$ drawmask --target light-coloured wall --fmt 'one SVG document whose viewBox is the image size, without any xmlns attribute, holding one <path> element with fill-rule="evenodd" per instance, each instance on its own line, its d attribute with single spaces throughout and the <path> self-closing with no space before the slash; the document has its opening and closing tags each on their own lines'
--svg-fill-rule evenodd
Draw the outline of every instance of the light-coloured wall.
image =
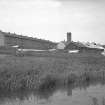
<svg viewBox="0 0 105 105">
<path fill-rule="evenodd" d="M 65 44 L 63 42 L 60 42 L 59 44 L 58 42 L 57 49 L 64 49 L 65 48 Z"/>
<path fill-rule="evenodd" d="M 5 44 L 4 39 L 4 34 L 3 36 L 2 32 L 0 32 L 0 46 L 4 46 L 4 42 Z"/>
</svg>

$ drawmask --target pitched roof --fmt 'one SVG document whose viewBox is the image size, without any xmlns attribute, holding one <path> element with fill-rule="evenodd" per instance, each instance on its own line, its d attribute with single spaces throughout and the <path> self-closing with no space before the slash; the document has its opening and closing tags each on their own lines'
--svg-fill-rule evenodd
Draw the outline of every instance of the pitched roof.
<svg viewBox="0 0 105 105">
<path fill-rule="evenodd" d="M 65 49 L 69 47 L 70 45 L 71 44 L 72 44 L 78 47 L 79 48 L 83 48 L 92 49 L 103 50 L 104 48 L 103 47 L 94 45 L 95 46 L 91 45 L 87 45 L 83 43 L 79 42 L 68 42 L 70 43 L 66 43 L 66 45 Z"/>
<path fill-rule="evenodd" d="M 71 44 L 72 44 L 78 47 L 86 47 L 83 43 L 77 42 L 72 42 L 74 41 L 67 43 L 66 42 L 66 47 L 70 45 Z"/>
<path fill-rule="evenodd" d="M 31 40 L 35 41 L 39 41 L 52 43 L 56 44 L 56 42 L 53 42 L 48 40 L 40 39 L 33 37 L 26 36 L 20 35 L 18 35 L 14 33 L 6 32 L 0 31 L 4 36 L 6 36 L 18 38 Z"/>
</svg>

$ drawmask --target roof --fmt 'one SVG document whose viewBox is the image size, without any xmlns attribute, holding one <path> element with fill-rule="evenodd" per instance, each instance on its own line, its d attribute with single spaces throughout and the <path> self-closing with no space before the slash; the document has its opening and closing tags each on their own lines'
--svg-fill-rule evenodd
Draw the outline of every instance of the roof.
<svg viewBox="0 0 105 105">
<path fill-rule="evenodd" d="M 4 32 L 0 31 L 3 35 L 10 37 L 13 37 L 18 38 L 31 40 L 36 41 L 40 41 L 46 42 L 49 43 L 47 42 L 52 43 L 56 44 L 56 43 L 48 40 L 40 39 L 32 37 L 20 35 L 14 34 L 16 33 Z"/>
<path fill-rule="evenodd" d="M 104 47 L 102 46 L 91 44 L 90 45 L 86 45 L 86 47 L 91 48 L 102 49 L 104 49 Z"/>
<path fill-rule="evenodd" d="M 101 50 L 105 49 L 101 46 L 93 45 L 87 45 L 80 42 L 68 42 L 70 43 L 66 43 L 66 47 L 64 48 L 68 48 L 69 45 L 72 44 L 78 47 L 78 48 L 82 48 L 93 49 Z"/>
<path fill-rule="evenodd" d="M 66 43 L 66 47 L 67 47 L 71 44 L 72 44 L 78 47 L 87 47 L 85 45 L 79 42 L 75 42 L 71 41 L 73 42 Z"/>
</svg>

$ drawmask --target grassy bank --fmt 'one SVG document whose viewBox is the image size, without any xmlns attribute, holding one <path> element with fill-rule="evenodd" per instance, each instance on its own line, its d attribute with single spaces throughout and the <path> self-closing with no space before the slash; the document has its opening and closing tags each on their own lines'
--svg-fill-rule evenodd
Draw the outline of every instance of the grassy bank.
<svg viewBox="0 0 105 105">
<path fill-rule="evenodd" d="M 105 77 L 105 59 L 103 56 L 99 55 L 85 55 L 75 54 L 77 55 L 69 54 L 71 55 L 62 56 L 61 58 L 59 57 L 49 57 L 51 56 L 45 57 L 19 57 L 9 56 L 2 58 L 0 58 L 0 89 L 3 90 L 8 91 L 27 90 L 34 90 L 38 89 L 42 90 L 45 89 L 54 88 L 57 84 L 58 86 L 63 85 L 68 85 L 88 82 L 93 81 L 103 81 L 104 83 Z"/>
</svg>

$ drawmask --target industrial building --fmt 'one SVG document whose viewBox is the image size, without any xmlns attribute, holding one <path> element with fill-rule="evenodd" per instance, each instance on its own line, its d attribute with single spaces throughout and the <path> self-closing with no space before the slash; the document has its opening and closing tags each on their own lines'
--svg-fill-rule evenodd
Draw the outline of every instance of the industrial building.
<svg viewBox="0 0 105 105">
<path fill-rule="evenodd" d="M 35 38 L 26 36 L 18 35 L 14 33 L 9 33 L 0 31 L 0 46 L 14 46 L 18 45 L 20 48 L 27 49 L 34 49 L 45 50 L 53 48 L 56 44 L 56 43 L 49 41 Z"/>
<path fill-rule="evenodd" d="M 102 47 L 96 45 L 92 46 L 93 45 L 87 45 L 80 42 L 76 42 L 72 41 L 72 36 L 71 32 L 67 32 L 67 41 L 62 41 L 58 43 L 56 43 L 49 41 L 36 38 L 26 36 L 18 35 L 14 33 L 9 33 L 0 31 L 0 47 L 5 46 L 5 47 L 18 46 L 23 49 L 30 49 L 45 50 L 52 49 L 56 48 L 57 50 L 67 52 L 71 50 L 79 50 L 79 52 L 92 53 L 100 53 L 104 51 L 104 48 L 100 48 Z"/>
<path fill-rule="evenodd" d="M 66 52 L 71 51 L 72 51 L 76 50 L 77 52 L 77 50 L 82 53 L 102 53 L 104 50 L 105 49 L 101 46 L 91 44 L 89 45 L 79 42 L 76 42 L 72 41 L 72 36 L 71 32 L 68 32 L 67 35 L 67 41 L 61 41 L 61 42 L 57 44 L 57 49 L 60 50 L 65 50 Z"/>
</svg>

